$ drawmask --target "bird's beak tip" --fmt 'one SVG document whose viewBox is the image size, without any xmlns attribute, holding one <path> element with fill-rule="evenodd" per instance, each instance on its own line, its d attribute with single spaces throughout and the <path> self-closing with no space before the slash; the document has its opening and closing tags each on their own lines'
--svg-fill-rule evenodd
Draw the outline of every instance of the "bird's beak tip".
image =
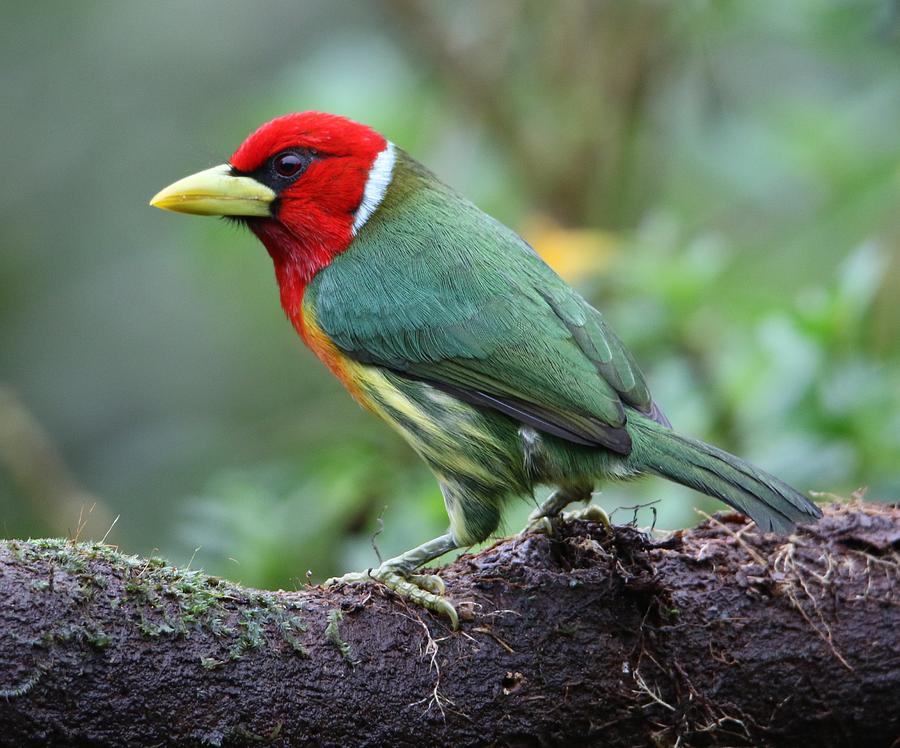
<svg viewBox="0 0 900 748">
<path fill-rule="evenodd" d="M 231 175 L 231 168 L 227 163 L 179 180 L 160 191 L 148 202 L 151 207 L 169 211 L 199 215 L 220 215 L 268 216 L 271 204 L 277 196 L 270 188 L 249 177 Z"/>
</svg>

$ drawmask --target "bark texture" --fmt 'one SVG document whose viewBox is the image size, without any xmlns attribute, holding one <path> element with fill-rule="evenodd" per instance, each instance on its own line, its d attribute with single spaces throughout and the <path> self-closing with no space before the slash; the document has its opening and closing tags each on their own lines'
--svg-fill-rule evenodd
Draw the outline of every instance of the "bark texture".
<svg viewBox="0 0 900 748">
<path fill-rule="evenodd" d="M 479 555 L 462 557 L 442 573 L 465 619 L 460 631 L 372 586 L 262 593 L 159 561 L 123 556 L 107 546 L 59 541 L 6 541 L 0 544 L 0 741 L 6 745 L 323 745 L 664 746 L 745 745 L 888 746 L 900 736 L 900 611 L 897 588 L 900 544 L 900 509 L 856 503 L 832 507 L 821 521 L 787 539 L 761 534 L 737 515 L 719 515 L 686 532 L 657 541 L 628 526 L 609 534 L 587 521 L 560 524 L 554 535 L 507 539 Z"/>
</svg>

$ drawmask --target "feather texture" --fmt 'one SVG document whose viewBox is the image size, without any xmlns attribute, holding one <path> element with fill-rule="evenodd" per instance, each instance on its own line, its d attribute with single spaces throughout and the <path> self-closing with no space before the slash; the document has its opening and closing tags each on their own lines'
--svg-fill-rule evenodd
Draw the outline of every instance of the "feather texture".
<svg viewBox="0 0 900 748">
<path fill-rule="evenodd" d="M 382 204 L 351 244 L 312 280 L 307 290 L 318 323 L 337 348 L 356 361 L 381 367 L 440 386 L 471 402 L 493 408 L 576 443 L 606 447 L 624 455 L 632 448 L 626 427 L 626 405 L 651 413 L 653 406 L 644 379 L 630 355 L 595 310 L 548 267 L 521 238 L 445 186 L 399 149 L 394 177 Z"/>
</svg>

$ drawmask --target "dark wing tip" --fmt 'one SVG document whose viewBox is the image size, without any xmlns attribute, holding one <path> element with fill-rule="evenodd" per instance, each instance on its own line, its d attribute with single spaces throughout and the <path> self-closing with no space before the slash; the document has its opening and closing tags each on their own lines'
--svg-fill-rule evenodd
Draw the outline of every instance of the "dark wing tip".
<svg viewBox="0 0 900 748">
<path fill-rule="evenodd" d="M 651 401 L 650 406 L 648 410 L 642 411 L 652 420 L 667 428 L 671 429 L 672 427 L 671 423 L 667 417 L 655 401 Z"/>
</svg>

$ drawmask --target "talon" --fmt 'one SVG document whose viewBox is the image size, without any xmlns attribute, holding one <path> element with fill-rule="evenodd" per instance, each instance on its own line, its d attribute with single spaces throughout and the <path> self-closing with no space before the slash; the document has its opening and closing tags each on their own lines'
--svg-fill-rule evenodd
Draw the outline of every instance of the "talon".
<svg viewBox="0 0 900 748">
<path fill-rule="evenodd" d="M 409 577 L 409 581 L 419 587 L 427 591 L 436 595 L 444 595 L 446 591 L 446 587 L 444 582 L 438 575 L 424 574 L 414 574 Z"/>
<path fill-rule="evenodd" d="M 329 578 L 322 583 L 322 587 L 331 587 L 333 586 L 372 582 L 371 574 L 373 570 L 369 569 L 364 572 L 350 572 L 339 577 L 333 577 Z"/>
<path fill-rule="evenodd" d="M 439 576 L 428 574 L 406 574 L 390 566 L 384 565 L 375 569 L 370 569 L 365 572 L 353 572 L 326 580 L 322 585 L 328 587 L 343 584 L 368 583 L 377 582 L 383 585 L 399 596 L 449 619 L 453 630 L 459 630 L 459 617 L 452 603 L 440 596 L 445 593 L 445 584 Z"/>
<path fill-rule="evenodd" d="M 551 537 L 555 534 L 551 518 L 545 515 L 534 517 L 530 517 L 523 534 L 531 533 L 544 534 Z"/>
<path fill-rule="evenodd" d="M 456 609 L 450 602 L 443 598 L 438 598 L 436 605 L 432 610 L 440 615 L 443 615 L 450 620 L 451 629 L 456 632 L 459 628 L 459 618 Z"/>
<path fill-rule="evenodd" d="M 608 515 L 599 505 L 594 504 L 590 504 L 582 509 L 569 512 L 565 512 L 561 515 L 566 521 L 577 520 L 584 520 L 598 523 L 604 526 L 608 531 L 612 531 L 612 525 Z"/>
</svg>

